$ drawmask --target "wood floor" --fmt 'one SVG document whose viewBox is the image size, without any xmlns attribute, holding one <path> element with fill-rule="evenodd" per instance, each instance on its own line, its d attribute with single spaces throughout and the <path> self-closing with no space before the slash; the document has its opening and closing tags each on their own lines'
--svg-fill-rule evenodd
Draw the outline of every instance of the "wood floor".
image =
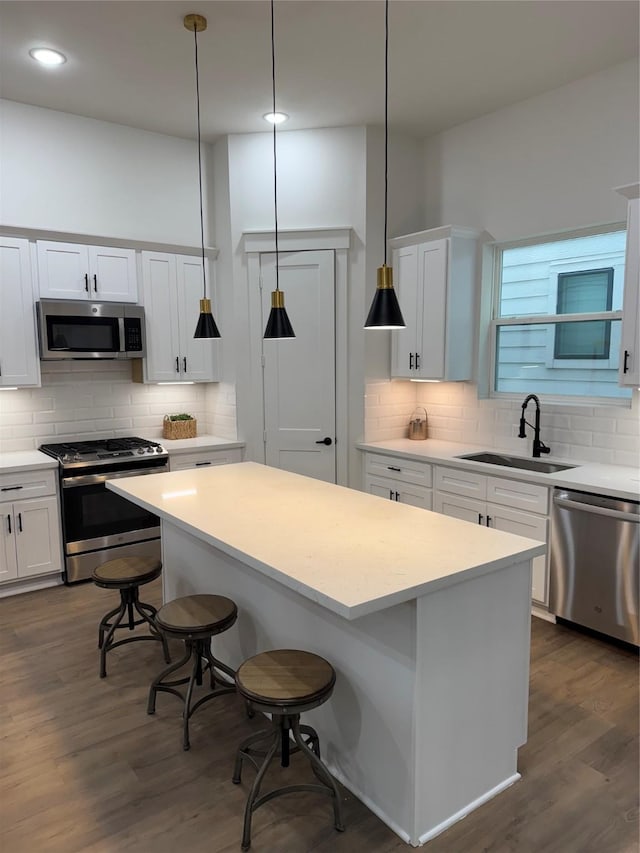
<svg viewBox="0 0 640 853">
<path fill-rule="evenodd" d="M 98 679 L 97 625 L 101 616 L 117 602 L 112 593 L 84 584 L 36 592 L 0 600 L 0 852 L 14 853 L 223 853 L 239 851 L 243 810 L 250 770 L 240 787 L 230 782 L 236 744 L 264 722 L 247 719 L 236 696 L 226 696 L 200 707 L 191 722 L 191 752 L 182 752 L 178 699 L 160 693 L 155 716 L 146 716 L 148 682 L 163 665 L 160 643 L 132 643 L 109 653 L 107 679 Z M 638 656 L 566 628 L 533 619 L 529 739 L 518 756 L 522 780 L 424 847 L 428 853 L 633 853 L 638 849 Z M 345 834 L 334 831 L 327 799 L 299 793 L 267 803 L 254 815 L 253 853 L 390 853 L 410 849 L 353 796 L 344 791 Z M 143 599 L 159 605 L 159 583 L 144 587 Z M 307 770 L 295 757 L 288 772 L 294 779 L 306 778 Z"/>
</svg>

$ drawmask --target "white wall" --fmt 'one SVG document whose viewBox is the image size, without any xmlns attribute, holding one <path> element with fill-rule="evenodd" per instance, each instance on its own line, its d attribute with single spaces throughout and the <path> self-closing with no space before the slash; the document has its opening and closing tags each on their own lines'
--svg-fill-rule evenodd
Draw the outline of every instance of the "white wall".
<svg viewBox="0 0 640 853">
<path fill-rule="evenodd" d="M 197 151 L 195 142 L 4 100 L 0 104 L 1 115 L 0 128 L 0 224 L 8 226 L 192 246 L 200 245 L 198 198 Z"/>
</svg>

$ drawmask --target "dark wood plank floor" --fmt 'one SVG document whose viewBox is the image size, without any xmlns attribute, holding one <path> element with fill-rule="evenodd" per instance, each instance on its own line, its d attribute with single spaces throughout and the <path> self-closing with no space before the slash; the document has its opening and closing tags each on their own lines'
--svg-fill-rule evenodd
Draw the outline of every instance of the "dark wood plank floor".
<svg viewBox="0 0 640 853">
<path fill-rule="evenodd" d="M 230 780 L 236 743 L 264 722 L 247 719 L 236 696 L 226 696 L 200 708 L 191 722 L 191 752 L 182 752 L 178 699 L 160 693 L 155 717 L 145 715 L 149 680 L 163 665 L 159 643 L 129 644 L 109 654 L 107 679 L 98 679 L 97 626 L 100 616 L 116 603 L 112 593 L 85 584 L 69 588 L 61 587 L 0 600 L 0 850 L 5 853 L 219 853 L 238 852 L 246 785 L 234 786 Z M 638 656 L 565 628 L 533 619 L 529 740 L 518 756 L 523 780 L 425 846 L 429 853 L 636 853 L 638 846 Z M 353 796 L 344 791 L 346 833 L 335 833 L 327 800 L 299 793 L 267 803 L 254 817 L 253 853 L 390 853 L 410 849 Z M 157 582 L 144 588 L 144 599 L 159 605 L 160 588 Z M 308 770 L 293 758 L 292 778 L 302 778 Z"/>
</svg>

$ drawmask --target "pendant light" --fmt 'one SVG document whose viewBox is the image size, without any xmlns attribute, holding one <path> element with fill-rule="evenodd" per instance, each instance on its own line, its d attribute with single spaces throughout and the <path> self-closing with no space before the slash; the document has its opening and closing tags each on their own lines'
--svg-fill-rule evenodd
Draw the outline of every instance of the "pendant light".
<svg viewBox="0 0 640 853">
<path fill-rule="evenodd" d="M 206 274 L 204 240 L 202 177 L 201 147 L 200 105 L 199 86 L 198 51 L 197 36 L 198 32 L 203 32 L 207 27 L 207 21 L 205 17 L 197 14 L 189 14 L 184 17 L 183 22 L 185 28 L 194 33 L 196 93 L 197 128 L 198 167 L 199 189 L 200 225 L 203 289 L 203 297 L 200 301 L 200 312 L 194 336 L 197 339 L 208 339 L 221 337 L 211 311 L 211 301 L 206 294 Z"/>
<path fill-rule="evenodd" d="M 364 328 L 369 329 L 398 329 L 406 327 L 393 285 L 392 267 L 387 266 L 387 232 L 388 138 L 388 28 L 389 0 L 385 0 L 385 98 L 384 155 L 385 160 L 384 171 L 384 263 L 377 271 L 377 285 L 375 293 Z"/>
<path fill-rule="evenodd" d="M 279 258 L 278 235 L 277 186 L 277 156 L 276 133 L 276 123 L 273 123 L 273 160 L 274 182 L 274 202 L 276 273 L 276 289 L 271 294 L 271 308 L 264 334 L 265 339 L 279 339 L 294 338 L 295 334 L 288 317 L 284 303 L 284 294 L 279 288 Z M 275 45 L 274 22 L 274 0 L 271 0 L 271 44 L 272 66 L 272 113 L 276 115 L 275 78 Z"/>
</svg>

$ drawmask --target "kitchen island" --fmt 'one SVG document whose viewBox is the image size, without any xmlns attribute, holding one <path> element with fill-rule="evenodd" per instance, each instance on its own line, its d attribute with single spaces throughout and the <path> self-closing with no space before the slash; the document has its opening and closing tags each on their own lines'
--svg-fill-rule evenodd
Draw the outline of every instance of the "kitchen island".
<svg viewBox="0 0 640 853">
<path fill-rule="evenodd" d="M 162 520 L 164 601 L 193 593 L 218 593 L 235 599 L 240 614 L 235 628 L 215 638 L 216 655 L 236 667 L 250 655 L 275 647 L 303 648 L 326 657 L 336 668 L 337 681 L 332 700 L 307 715 L 321 736 L 324 759 L 334 775 L 403 839 L 414 846 L 424 843 L 517 780 L 517 750 L 527 739 L 531 560 L 546 548 L 538 542 L 381 499 L 374 496 L 249 462 L 109 481 L 108 488 L 158 514 Z"/>
</svg>

